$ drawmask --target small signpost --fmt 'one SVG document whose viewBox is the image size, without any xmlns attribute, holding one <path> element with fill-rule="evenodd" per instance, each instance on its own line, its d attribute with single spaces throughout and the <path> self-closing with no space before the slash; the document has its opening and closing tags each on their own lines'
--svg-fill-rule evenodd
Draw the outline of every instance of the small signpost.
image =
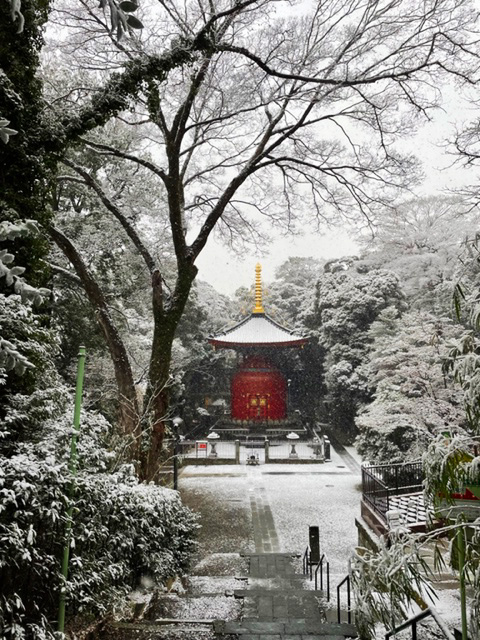
<svg viewBox="0 0 480 640">
<path fill-rule="evenodd" d="M 196 441 L 195 445 L 196 449 L 196 457 L 202 457 L 203 452 L 207 458 L 207 449 L 208 445 L 207 441 Z"/>
<path fill-rule="evenodd" d="M 317 564 L 320 560 L 320 553 L 319 530 L 319 526 L 309 526 L 309 536 L 310 558 L 310 562 L 313 564 Z"/>
</svg>

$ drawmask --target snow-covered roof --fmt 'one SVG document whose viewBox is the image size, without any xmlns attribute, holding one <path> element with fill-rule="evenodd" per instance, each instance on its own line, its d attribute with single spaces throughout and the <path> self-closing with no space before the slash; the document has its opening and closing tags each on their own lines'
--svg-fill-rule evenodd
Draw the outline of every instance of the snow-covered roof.
<svg viewBox="0 0 480 640">
<path fill-rule="evenodd" d="M 307 342 L 307 339 L 295 334 L 291 331 L 277 323 L 265 313 L 252 313 L 251 315 L 234 326 L 215 336 L 209 338 L 209 342 L 214 346 L 227 348 L 231 347 L 264 346 L 283 346 L 287 347 L 302 346 Z"/>
</svg>

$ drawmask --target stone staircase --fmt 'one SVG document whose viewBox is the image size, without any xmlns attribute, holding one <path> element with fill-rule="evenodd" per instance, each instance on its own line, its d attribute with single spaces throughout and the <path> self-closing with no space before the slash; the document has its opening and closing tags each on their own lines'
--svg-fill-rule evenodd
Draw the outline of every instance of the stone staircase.
<svg viewBox="0 0 480 640">
<path fill-rule="evenodd" d="M 108 637 L 117 640 L 130 640 L 134 638 L 141 640 L 341 640 L 357 637 L 355 626 L 350 624 L 331 622 L 323 593 L 304 589 L 304 576 L 294 570 L 299 561 L 292 554 L 278 553 L 253 553 L 244 555 L 236 554 L 214 554 L 201 562 L 195 568 L 195 575 L 190 576 L 177 593 L 160 594 L 151 601 L 143 618 L 132 622 L 116 623 Z"/>
<path fill-rule="evenodd" d="M 357 633 L 354 625 L 343 623 L 329 622 L 324 595 L 320 592 L 304 589 L 304 576 L 295 572 L 295 555 L 281 553 L 254 553 L 247 556 L 249 562 L 248 573 L 248 581 L 245 589 L 236 589 L 233 596 L 244 601 L 242 620 L 238 621 L 223 622 L 217 621 L 213 627 L 218 634 L 232 634 L 240 640 L 325 640 L 337 640 L 356 637 Z"/>
</svg>

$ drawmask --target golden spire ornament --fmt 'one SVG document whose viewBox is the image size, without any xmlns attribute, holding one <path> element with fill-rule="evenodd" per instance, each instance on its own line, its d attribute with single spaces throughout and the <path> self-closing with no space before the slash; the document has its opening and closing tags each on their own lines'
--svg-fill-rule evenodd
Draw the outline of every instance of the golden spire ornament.
<svg viewBox="0 0 480 640">
<path fill-rule="evenodd" d="M 255 269 L 256 273 L 255 282 L 255 306 L 253 310 L 253 314 L 260 313 L 264 313 L 262 302 L 262 294 L 261 271 L 261 267 L 260 263 L 257 263 Z"/>
</svg>

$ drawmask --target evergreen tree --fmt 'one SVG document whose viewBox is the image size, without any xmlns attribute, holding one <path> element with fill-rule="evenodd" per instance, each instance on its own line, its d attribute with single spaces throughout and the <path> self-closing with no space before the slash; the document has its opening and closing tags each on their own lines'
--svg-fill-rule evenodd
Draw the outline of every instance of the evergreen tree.
<svg viewBox="0 0 480 640">
<path fill-rule="evenodd" d="M 317 340 L 325 353 L 324 368 L 324 379 L 327 393 L 323 400 L 328 403 L 329 418 L 340 438 L 351 438 L 355 432 L 354 419 L 360 406 L 369 400 L 370 392 L 360 365 L 366 362 L 371 341 L 369 330 L 372 324 L 383 310 L 392 305 L 399 309 L 405 309 L 405 302 L 396 276 L 391 272 L 380 270 L 367 271 L 361 262 L 353 260 L 348 268 L 344 268 L 346 261 L 342 260 L 328 266 L 329 270 L 318 279 L 310 305 L 300 316 L 313 339 Z"/>
<path fill-rule="evenodd" d="M 369 351 L 368 358 L 361 368 L 364 379 L 373 396 L 373 402 L 365 405 L 355 420 L 359 433 L 357 444 L 359 451 L 365 459 L 377 462 L 407 461 L 419 459 L 435 436 L 451 429 L 461 429 L 466 425 L 461 392 L 453 383 L 452 377 L 442 374 L 442 364 L 447 352 L 447 346 L 462 330 L 447 318 L 438 318 L 427 312 L 411 311 L 400 316 L 397 310 L 391 307 L 384 310 L 373 324 L 369 333 L 374 338 Z"/>
</svg>

